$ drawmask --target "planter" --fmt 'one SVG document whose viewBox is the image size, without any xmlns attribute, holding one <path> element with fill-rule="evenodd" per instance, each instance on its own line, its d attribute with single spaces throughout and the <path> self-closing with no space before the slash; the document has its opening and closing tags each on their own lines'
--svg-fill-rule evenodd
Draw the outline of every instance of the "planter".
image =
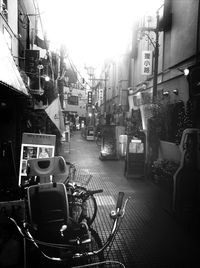
<svg viewBox="0 0 200 268">
<path fill-rule="evenodd" d="M 179 162 L 180 162 L 181 156 L 181 152 L 179 146 L 176 144 L 171 142 L 163 141 L 161 139 L 160 143 L 159 152 L 159 158 L 161 159 L 165 159 L 170 161 Z"/>
<path fill-rule="evenodd" d="M 171 193 L 173 189 L 173 176 L 178 168 L 179 167 L 179 163 L 171 160 L 161 159 L 155 160 L 152 166 L 152 176 L 153 182 L 160 186 L 166 191 Z"/>
</svg>

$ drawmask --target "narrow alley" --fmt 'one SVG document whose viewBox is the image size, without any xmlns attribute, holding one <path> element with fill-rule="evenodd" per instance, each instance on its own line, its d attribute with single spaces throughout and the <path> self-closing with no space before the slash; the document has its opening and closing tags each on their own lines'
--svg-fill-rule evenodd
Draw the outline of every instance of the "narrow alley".
<svg viewBox="0 0 200 268">
<path fill-rule="evenodd" d="M 199 245 L 197 240 L 189 235 L 174 219 L 170 211 L 170 198 L 160 189 L 152 183 L 144 179 L 126 179 L 123 174 L 124 168 L 124 160 L 114 161 L 103 161 L 99 160 L 99 149 L 94 141 L 86 141 L 81 135 L 78 131 L 72 136 L 70 149 L 70 153 L 66 154 L 64 145 L 63 143 L 62 153 L 66 160 L 73 162 L 81 169 L 93 175 L 88 187 L 92 189 L 103 189 L 103 193 L 97 195 L 98 210 L 98 215 L 93 225 L 98 232 L 102 240 L 105 241 L 111 227 L 109 213 L 115 206 L 116 199 L 118 191 L 125 191 L 125 197 L 131 196 L 131 198 L 127 208 L 125 216 L 107 259 L 121 262 L 128 268 L 134 267 L 138 268 L 145 267 L 166 267 L 170 268 L 175 267 L 196 267 L 200 264 L 199 255 Z M 121 267 L 115 263 L 110 266 L 105 267 Z"/>
</svg>

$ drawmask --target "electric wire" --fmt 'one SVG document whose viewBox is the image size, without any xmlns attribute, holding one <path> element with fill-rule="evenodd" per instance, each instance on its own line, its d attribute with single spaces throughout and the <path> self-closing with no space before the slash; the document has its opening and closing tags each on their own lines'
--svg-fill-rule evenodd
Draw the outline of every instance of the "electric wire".
<svg viewBox="0 0 200 268">
<path fill-rule="evenodd" d="M 84 79 L 85 81 L 85 79 L 81 74 L 75 65 L 70 58 L 68 54 L 67 57 L 67 58 L 73 71 L 76 75 L 77 72 L 78 74 L 81 78 L 82 79 Z M 81 86 L 86 90 L 86 86 L 82 83 L 81 83 L 79 79 L 77 78 L 78 81 Z M 88 85 L 90 89 L 92 89 L 91 86 L 86 82 L 88 81 L 84 82 L 87 84 L 85 85 Z"/>
</svg>

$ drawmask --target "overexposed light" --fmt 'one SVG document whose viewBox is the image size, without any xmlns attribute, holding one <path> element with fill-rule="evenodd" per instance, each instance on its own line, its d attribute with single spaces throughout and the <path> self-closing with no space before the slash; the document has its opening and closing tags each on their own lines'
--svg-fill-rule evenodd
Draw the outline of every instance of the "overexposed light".
<svg viewBox="0 0 200 268">
<path fill-rule="evenodd" d="M 49 76 L 45 76 L 45 80 L 46 82 L 50 81 L 50 77 Z"/>
<path fill-rule="evenodd" d="M 185 70 L 184 68 L 184 72 L 183 70 L 185 76 L 188 76 L 189 74 L 189 69 L 187 67 Z"/>
<path fill-rule="evenodd" d="M 43 0 L 39 0 L 38 3 L 40 7 L 43 25 L 47 32 L 48 37 L 54 46 L 58 46 L 61 44 L 65 44 L 72 59 L 76 62 L 80 62 L 95 66 L 99 63 L 103 62 L 105 58 L 110 58 L 115 57 L 123 53 L 129 46 L 132 37 L 131 33 L 134 21 L 148 12 L 154 12 L 163 2 L 163 0 L 81 0 L 60 0 L 56 1 Z"/>
</svg>

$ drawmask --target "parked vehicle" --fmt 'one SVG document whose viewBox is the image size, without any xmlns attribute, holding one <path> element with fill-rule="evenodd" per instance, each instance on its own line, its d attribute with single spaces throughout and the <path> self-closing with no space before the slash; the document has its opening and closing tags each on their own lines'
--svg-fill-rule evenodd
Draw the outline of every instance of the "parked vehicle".
<svg viewBox="0 0 200 268">
<path fill-rule="evenodd" d="M 28 167 L 27 172 L 28 176 L 40 176 L 36 184 L 27 186 L 24 190 L 25 194 L 24 199 L 26 203 L 26 216 L 24 222 L 20 222 L 16 219 L 11 217 L 9 218 L 15 225 L 25 240 L 31 241 L 34 246 L 41 254 L 44 258 L 53 262 L 62 262 L 66 264 L 66 267 L 83 267 L 87 263 L 93 264 L 92 266 L 100 267 L 101 264 L 105 263 L 103 251 L 111 245 L 119 227 L 120 222 L 125 214 L 125 210 L 128 199 L 123 203 L 124 193 L 120 192 L 117 200 L 116 209 L 110 212 L 110 218 L 113 221 L 111 231 L 106 241 L 103 245 L 97 232 L 92 228 L 92 224 L 96 216 L 97 210 L 97 205 L 94 194 L 102 192 L 102 190 L 92 191 L 72 180 L 75 175 L 76 170 L 74 165 L 71 164 L 69 169 L 63 157 L 51 157 L 53 158 L 33 159 L 28 160 Z M 88 211 L 92 208 L 88 204 L 91 199 L 94 210 L 91 215 Z M 59 177 L 66 176 L 65 182 L 56 182 Z M 48 175 L 49 181 L 45 181 Z M 123 267 L 123 264 L 117 263 Z"/>
</svg>

